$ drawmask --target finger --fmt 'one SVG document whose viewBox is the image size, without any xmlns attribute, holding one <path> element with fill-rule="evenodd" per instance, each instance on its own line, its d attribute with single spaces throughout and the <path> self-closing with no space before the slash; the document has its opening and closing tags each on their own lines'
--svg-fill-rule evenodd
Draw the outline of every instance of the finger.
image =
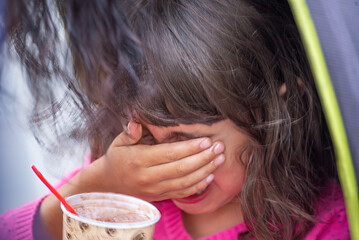
<svg viewBox="0 0 359 240">
<path fill-rule="evenodd" d="M 217 165 L 216 160 L 212 161 L 208 164 L 194 172 L 185 176 L 179 178 L 171 179 L 166 180 L 159 183 L 159 188 L 160 188 L 162 192 L 177 191 L 182 191 L 190 189 L 194 189 L 193 187 L 199 183 L 202 182 L 199 186 L 203 186 L 203 182 L 205 180 L 208 184 L 208 180 L 212 178 L 208 176 L 211 176 L 214 171 L 221 164 Z M 223 163 L 224 159 L 224 155 L 222 154 L 215 159 L 218 159 L 222 158 L 221 162 Z M 201 190 L 200 188 L 198 191 Z"/>
<path fill-rule="evenodd" d="M 142 133 L 142 125 L 132 120 L 128 123 L 127 128 L 127 129 L 117 136 L 114 140 L 112 144 L 112 145 L 116 147 L 123 146 L 127 146 L 135 144 L 141 139 Z"/>
<path fill-rule="evenodd" d="M 172 190 L 164 193 L 160 195 L 161 200 L 166 199 L 171 199 L 182 198 L 187 197 L 193 195 L 206 188 L 214 180 L 214 176 L 215 175 L 211 174 L 204 179 L 194 184 L 189 187 L 182 189 L 176 190 Z"/>
<path fill-rule="evenodd" d="M 177 178 L 187 175 L 203 167 L 211 162 L 213 167 L 212 171 L 217 167 L 224 162 L 224 154 L 220 154 L 224 152 L 224 145 L 220 142 L 216 142 L 212 147 L 201 152 L 197 154 L 186 157 L 180 160 L 164 164 L 157 165 L 150 168 L 157 171 L 157 177 L 161 180 Z"/>
<path fill-rule="evenodd" d="M 152 166 L 157 165 L 163 164 L 179 160 L 181 159 L 200 152 L 204 150 L 209 148 L 212 144 L 211 138 L 203 137 L 205 138 L 200 138 L 183 141 L 176 142 L 170 143 L 164 143 L 150 146 L 151 154 L 153 159 L 152 162 Z"/>
</svg>

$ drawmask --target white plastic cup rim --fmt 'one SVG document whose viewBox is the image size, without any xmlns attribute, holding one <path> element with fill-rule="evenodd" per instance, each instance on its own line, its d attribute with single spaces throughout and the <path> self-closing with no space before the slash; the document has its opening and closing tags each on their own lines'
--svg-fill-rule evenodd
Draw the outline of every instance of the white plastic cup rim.
<svg viewBox="0 0 359 240">
<path fill-rule="evenodd" d="M 92 225 L 104 228 L 123 229 L 144 228 L 153 225 L 159 221 L 161 217 L 159 210 L 155 206 L 150 203 L 145 201 L 138 198 L 127 195 L 114 193 L 89 192 L 90 193 L 85 193 L 77 194 L 67 197 L 66 200 L 68 202 L 73 198 L 75 198 L 86 195 L 104 195 L 116 197 L 119 197 L 143 204 L 149 207 L 154 213 L 155 217 L 148 220 L 136 222 L 108 222 L 100 221 L 76 215 L 68 211 L 65 206 L 61 202 L 61 208 L 64 214 L 80 222 L 86 223 Z"/>
</svg>

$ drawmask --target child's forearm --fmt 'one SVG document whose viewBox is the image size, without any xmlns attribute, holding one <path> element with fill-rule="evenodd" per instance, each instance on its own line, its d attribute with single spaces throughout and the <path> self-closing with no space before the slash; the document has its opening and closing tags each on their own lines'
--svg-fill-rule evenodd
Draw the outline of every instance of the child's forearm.
<svg viewBox="0 0 359 240">
<path fill-rule="evenodd" d="M 109 191 L 105 189 L 105 185 L 101 183 L 101 179 L 105 179 L 101 175 L 102 172 L 99 165 L 100 161 L 96 161 L 85 168 L 78 173 L 67 183 L 58 189 L 58 191 L 63 197 L 67 197 L 76 194 L 85 192 L 104 191 Z M 40 232 L 45 232 L 49 235 L 55 239 L 62 239 L 62 212 L 59 201 L 52 193 L 42 201 L 40 208 L 40 227 L 43 228 Z"/>
</svg>

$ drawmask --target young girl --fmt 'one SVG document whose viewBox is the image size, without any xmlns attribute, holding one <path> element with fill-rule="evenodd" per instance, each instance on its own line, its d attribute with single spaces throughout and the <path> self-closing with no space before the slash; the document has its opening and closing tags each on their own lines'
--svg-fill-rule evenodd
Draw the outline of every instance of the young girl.
<svg viewBox="0 0 359 240">
<path fill-rule="evenodd" d="M 77 82 L 67 82 L 70 89 L 84 110 L 83 114 L 88 117 L 87 127 L 91 149 L 91 163 L 61 180 L 59 191 L 63 196 L 92 191 L 117 192 L 134 196 L 150 201 L 158 207 L 162 216 L 155 229 L 154 239 L 350 239 L 343 198 L 336 176 L 336 169 L 332 146 L 305 54 L 287 2 L 283 1 L 248 0 L 188 1 L 133 0 L 117 2 L 107 1 L 82 3 L 64 1 L 57 6 L 64 22 Z M 51 237 L 61 239 L 62 213 L 57 199 L 50 195 L 16 209 L 11 210 L 2 216 L 2 232 L 9 240 L 20 236 L 24 239 Z"/>
</svg>

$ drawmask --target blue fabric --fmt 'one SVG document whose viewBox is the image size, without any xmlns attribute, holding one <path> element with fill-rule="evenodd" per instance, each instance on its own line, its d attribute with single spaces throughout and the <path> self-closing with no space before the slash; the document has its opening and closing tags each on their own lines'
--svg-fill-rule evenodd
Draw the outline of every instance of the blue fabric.
<svg viewBox="0 0 359 240">
<path fill-rule="evenodd" d="M 1 90 L 1 80 L 2 72 L 4 57 L 3 53 L 4 49 L 5 37 L 5 27 L 4 10 L 4 1 L 2 0 L 0 0 L 0 92 Z"/>
<path fill-rule="evenodd" d="M 311 13 L 319 38 L 324 54 L 333 85 L 341 111 L 348 138 L 354 166 L 356 174 L 357 183 L 359 184 L 359 0 L 308 0 L 307 4 Z"/>
</svg>

